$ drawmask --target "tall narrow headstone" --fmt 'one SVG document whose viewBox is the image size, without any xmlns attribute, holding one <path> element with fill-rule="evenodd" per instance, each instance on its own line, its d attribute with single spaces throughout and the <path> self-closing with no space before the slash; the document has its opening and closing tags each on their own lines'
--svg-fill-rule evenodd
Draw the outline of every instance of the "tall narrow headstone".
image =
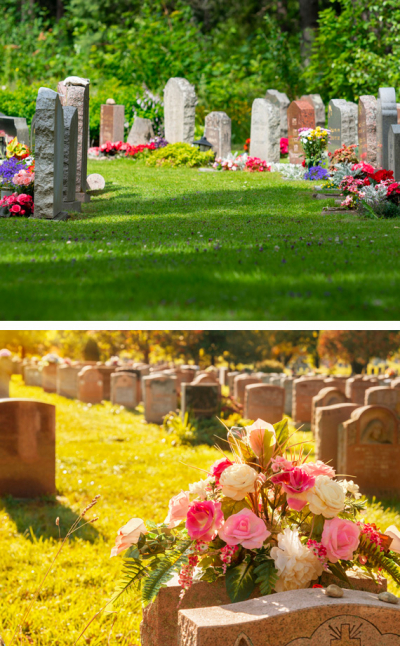
<svg viewBox="0 0 400 646">
<path fill-rule="evenodd" d="M 358 406 L 357 404 L 345 402 L 326 406 L 318 407 L 315 412 L 315 454 L 317 459 L 327 463 L 337 470 L 338 466 L 338 431 L 340 424 L 350 419 L 352 413 Z"/>
<path fill-rule="evenodd" d="M 224 112 L 215 111 L 206 115 L 205 120 L 205 126 L 204 135 L 207 140 L 213 145 L 213 149 L 217 156 L 218 157 L 226 157 L 231 151 L 231 118 Z"/>
<path fill-rule="evenodd" d="M 287 112 L 289 143 L 289 157 L 290 163 L 301 164 L 304 158 L 303 149 L 299 137 L 299 130 L 303 128 L 315 128 L 315 111 L 313 107 L 308 101 L 298 100 L 291 103 Z"/>
<path fill-rule="evenodd" d="M 343 99 L 333 99 L 329 102 L 328 111 L 328 128 L 330 131 L 330 141 L 328 145 L 328 151 L 333 153 L 344 145 L 349 146 L 358 143 L 358 108 L 356 104 L 347 101 Z"/>
<path fill-rule="evenodd" d="M 101 104 L 100 121 L 100 146 L 108 141 L 115 142 L 124 141 L 125 105 L 118 105 L 114 103 Z"/>
<path fill-rule="evenodd" d="M 72 106 L 63 106 L 64 126 L 64 160 L 63 183 L 63 208 L 68 211 L 81 211 L 81 201 L 75 200 L 76 190 L 77 149 L 78 137 L 78 118 L 77 109 Z"/>
<path fill-rule="evenodd" d="M 395 89 L 393 87 L 389 88 L 379 88 L 377 103 L 377 161 L 376 161 L 378 168 L 388 168 L 389 159 L 388 146 L 388 140 L 390 125 L 397 125 L 397 110 Z"/>
<path fill-rule="evenodd" d="M 5 132 L 8 136 L 13 138 L 17 137 L 18 142 L 29 146 L 29 129 L 26 120 L 26 118 L 0 115 L 0 130 Z"/>
<path fill-rule="evenodd" d="M 320 95 L 318 94 L 310 94 L 308 95 L 303 95 L 300 100 L 304 100 L 309 102 L 313 107 L 315 111 L 315 125 L 325 129 L 326 118 L 325 111 L 325 106 Z"/>
<path fill-rule="evenodd" d="M 279 137 L 288 138 L 288 133 L 287 110 L 289 106 L 290 101 L 286 94 L 275 90 L 271 89 L 266 92 L 265 98 L 269 101 L 274 104 L 279 108 L 280 118 L 280 132 Z"/>
<path fill-rule="evenodd" d="M 195 126 L 195 108 L 197 103 L 197 99 L 194 86 L 189 83 L 185 78 L 169 78 L 164 90 L 164 115 L 165 137 L 169 143 L 176 143 L 180 142 L 189 143 L 193 143 Z"/>
<path fill-rule="evenodd" d="M 390 126 L 388 137 L 388 169 L 393 171 L 395 181 L 400 181 L 400 124 L 396 124 Z"/>
<path fill-rule="evenodd" d="M 35 129 L 36 134 L 35 153 L 35 192 L 34 199 L 35 205 L 34 218 L 53 219 L 59 217 L 63 211 L 63 174 L 64 152 L 64 126 L 63 113 L 58 94 L 49 88 L 40 88 L 36 102 Z"/>
<path fill-rule="evenodd" d="M 87 161 L 89 130 L 89 88 L 90 80 L 73 76 L 67 78 L 62 82 L 58 83 L 58 91 L 60 95 L 61 102 L 63 106 L 72 106 L 77 108 L 78 114 L 78 141 L 77 164 L 76 187 L 76 199 L 82 202 L 90 201 L 90 197 L 86 192 Z"/>
<path fill-rule="evenodd" d="M 143 391 L 145 414 L 145 420 L 150 423 L 162 424 L 164 418 L 169 412 L 177 410 L 177 402 L 176 379 L 177 377 L 159 374 L 149 375 L 143 377 Z"/>
<path fill-rule="evenodd" d="M 130 131 L 127 139 L 127 143 L 133 146 L 143 145 L 148 143 L 150 139 L 154 138 L 154 132 L 152 122 L 150 119 L 138 117 L 135 117 L 133 125 Z"/>
<path fill-rule="evenodd" d="M 376 165 L 377 147 L 376 129 L 377 117 L 377 101 L 375 97 L 371 95 L 363 95 L 359 97 L 358 112 L 358 131 L 359 151 L 358 156 L 360 161 Z"/>
<path fill-rule="evenodd" d="M 278 163 L 280 159 L 280 113 L 278 105 L 264 98 L 258 98 L 253 101 L 251 117 L 250 150 L 250 156 L 259 158 L 265 161 Z"/>
</svg>

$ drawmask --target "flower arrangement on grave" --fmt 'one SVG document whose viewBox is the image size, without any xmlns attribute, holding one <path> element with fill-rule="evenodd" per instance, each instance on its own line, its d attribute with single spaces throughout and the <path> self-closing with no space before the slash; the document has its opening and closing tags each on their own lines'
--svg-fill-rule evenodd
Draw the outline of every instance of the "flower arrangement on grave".
<svg viewBox="0 0 400 646">
<path fill-rule="evenodd" d="M 246 169 L 246 164 L 248 157 L 246 153 L 239 155 L 238 153 L 230 154 L 225 158 L 217 157 L 212 165 L 215 170 L 222 171 L 240 171 Z"/>
<path fill-rule="evenodd" d="M 382 169 L 375 169 L 372 165 L 362 162 L 353 165 L 341 164 L 336 167 L 336 171 L 333 175 L 333 180 L 338 186 L 345 198 L 341 205 L 353 209 L 358 208 L 362 214 L 368 217 L 379 218 L 400 217 L 400 183 L 394 181 L 393 171 Z"/>
<path fill-rule="evenodd" d="M 205 471 L 205 477 L 191 484 L 171 499 L 165 521 L 159 524 L 135 517 L 119 530 L 110 556 L 115 556 L 126 550 L 122 577 L 113 596 L 113 603 L 136 584 L 141 584 L 143 604 L 153 601 L 161 588 L 177 573 L 181 587 L 181 599 L 196 579 L 211 583 L 221 577 L 225 579 L 226 588 L 232 602 L 246 600 L 257 588 L 257 594 L 266 595 L 274 592 L 306 588 L 318 583 L 320 575 L 328 571 L 347 582 L 347 571 L 353 567 L 363 568 L 372 578 L 384 571 L 400 584 L 400 532 L 392 526 L 383 533 L 373 525 L 363 522 L 359 517 L 365 505 L 354 481 L 336 478 L 335 469 L 321 461 L 308 462 L 302 446 L 291 442 L 286 419 L 274 425 L 258 419 L 253 425 L 228 430 L 228 450 Z"/>
<path fill-rule="evenodd" d="M 330 176 L 330 174 L 328 170 L 320 166 L 316 166 L 309 168 L 307 172 L 304 175 L 304 179 L 307 180 L 313 181 L 328 180 Z"/>
<path fill-rule="evenodd" d="M 245 143 L 243 147 L 244 151 L 247 152 L 249 151 L 251 139 L 249 138 L 247 138 Z"/>
<path fill-rule="evenodd" d="M 28 217 L 32 215 L 34 210 L 33 196 L 23 193 L 19 194 L 15 192 L 8 196 L 7 196 L 0 200 L 0 207 L 2 207 L 4 215 L 19 217 Z"/>
<path fill-rule="evenodd" d="M 282 137 L 281 139 L 280 137 L 280 152 L 281 156 L 286 156 L 288 153 L 288 138 L 286 138 Z"/>
<path fill-rule="evenodd" d="M 245 166 L 245 170 L 252 172 L 271 172 L 271 166 L 268 166 L 266 161 L 256 157 L 248 157 Z"/>
<path fill-rule="evenodd" d="M 300 141 L 303 149 L 305 165 L 308 168 L 319 166 L 328 144 L 330 132 L 329 130 L 318 126 L 314 129 L 308 128 L 300 128 L 298 132 Z"/>
<path fill-rule="evenodd" d="M 18 160 L 22 160 L 30 156 L 30 150 L 25 144 L 19 143 L 16 136 L 6 147 L 6 155 L 7 159 L 14 157 L 18 159 Z"/>
<path fill-rule="evenodd" d="M 142 144 L 137 146 L 133 146 L 130 144 L 122 141 L 114 142 L 107 141 L 106 143 L 101 145 L 102 146 L 88 148 L 88 156 L 94 158 L 111 158 L 134 157 L 141 156 L 148 151 L 153 151 L 157 147 L 154 141 L 147 144 Z"/>
<path fill-rule="evenodd" d="M 334 153 L 328 152 L 328 156 L 330 161 L 330 170 L 334 170 L 336 165 L 342 163 L 357 164 L 359 160 L 356 155 L 355 150 L 358 145 L 354 144 L 347 146 L 343 143 L 342 147 L 334 151 Z"/>
</svg>

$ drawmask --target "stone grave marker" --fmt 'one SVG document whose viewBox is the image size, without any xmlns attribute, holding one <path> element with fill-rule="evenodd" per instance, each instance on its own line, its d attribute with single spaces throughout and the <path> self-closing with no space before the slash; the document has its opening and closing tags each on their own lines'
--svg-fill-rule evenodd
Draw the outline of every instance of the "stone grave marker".
<svg viewBox="0 0 400 646">
<path fill-rule="evenodd" d="M 136 386 L 137 378 L 135 374 L 127 372 L 120 371 L 111 373 L 111 403 L 115 405 L 121 405 L 127 408 L 134 409 L 136 406 Z"/>
<path fill-rule="evenodd" d="M 231 152 L 231 118 L 224 112 L 213 111 L 205 116 L 205 123 L 204 136 L 212 145 L 217 157 L 226 158 Z"/>
<path fill-rule="evenodd" d="M 82 368 L 79 366 L 63 365 L 59 365 L 57 370 L 56 385 L 58 395 L 72 399 L 76 399 L 78 396 L 78 375 Z"/>
<path fill-rule="evenodd" d="M 394 179 L 399 182 L 400 178 L 400 124 L 392 124 L 389 129 L 388 140 L 388 169 L 393 171 Z"/>
<path fill-rule="evenodd" d="M 352 403 L 342 403 L 317 408 L 315 412 L 315 429 L 314 433 L 315 441 L 315 449 L 316 459 L 323 461 L 338 470 L 338 461 L 337 457 L 338 451 L 338 430 L 340 425 L 349 419 L 353 411 L 357 409 L 359 405 Z"/>
<path fill-rule="evenodd" d="M 29 133 L 29 129 L 26 120 L 26 118 L 0 115 L 0 130 L 4 132 L 8 137 L 13 139 L 17 137 L 18 142 L 29 146 L 30 142 Z"/>
<path fill-rule="evenodd" d="M 35 130 L 36 118 L 35 114 L 34 114 L 31 121 L 30 130 L 30 140 L 29 138 L 30 149 L 32 153 L 35 153 Z"/>
<path fill-rule="evenodd" d="M 64 155 L 63 178 L 63 208 L 68 211 L 72 211 L 81 212 L 81 201 L 75 200 L 76 190 L 77 156 L 78 134 L 78 118 L 77 109 L 72 106 L 63 106 L 64 130 Z"/>
<path fill-rule="evenodd" d="M 55 406 L 48 404 L 26 399 L 11 399 L 9 400 L 0 400 L 0 496 L 11 495 L 20 498 L 32 498 L 45 495 L 52 495 L 56 493 L 55 474 Z"/>
<path fill-rule="evenodd" d="M 400 415 L 400 390 L 394 388 L 382 386 L 375 386 L 367 389 L 365 393 L 365 405 L 377 405 L 386 406 L 392 410 L 398 415 Z"/>
<path fill-rule="evenodd" d="M 96 369 L 100 372 L 103 380 L 103 395 L 102 399 L 110 401 L 111 397 L 111 374 L 116 371 L 115 366 L 111 366 L 103 365 L 101 363 L 96 365 Z"/>
<path fill-rule="evenodd" d="M 326 387 L 332 387 L 336 388 L 345 394 L 346 380 L 348 378 L 333 377 L 329 377 L 323 380 L 323 381 Z"/>
<path fill-rule="evenodd" d="M 300 379 L 295 379 L 293 383 L 292 416 L 295 423 L 311 423 L 312 409 L 312 403 L 313 397 L 317 395 L 324 386 L 323 381 L 315 378 L 298 378 Z"/>
<path fill-rule="evenodd" d="M 363 95 L 359 97 L 358 112 L 358 131 L 359 151 L 358 156 L 360 161 L 376 166 L 377 160 L 377 135 L 376 131 L 377 119 L 377 99 L 372 95 Z"/>
<path fill-rule="evenodd" d="M 30 366 L 26 366 L 24 370 L 24 379 L 25 385 L 30 386 L 42 387 L 42 370 L 38 366 L 32 365 Z"/>
<path fill-rule="evenodd" d="M 125 105 L 110 104 L 106 103 L 101 105 L 100 114 L 100 146 L 104 144 L 108 141 L 113 143 L 125 140 L 124 132 L 125 114 Z"/>
<path fill-rule="evenodd" d="M 302 146 L 299 137 L 299 130 L 303 128 L 315 128 L 315 111 L 311 104 L 307 101 L 298 100 L 292 102 L 289 106 L 287 113 L 288 125 L 289 151 L 289 159 L 290 163 L 301 164 L 304 158 Z"/>
<path fill-rule="evenodd" d="M 105 187 L 105 180 L 103 176 L 97 173 L 94 173 L 87 176 L 87 184 L 86 182 L 87 191 L 94 193 L 102 191 Z"/>
<path fill-rule="evenodd" d="M 283 137 L 284 138 L 288 138 L 288 130 L 287 111 L 290 103 L 289 99 L 285 93 L 271 89 L 266 92 L 265 98 L 273 104 L 279 108 L 279 119 L 280 125 L 279 138 Z"/>
<path fill-rule="evenodd" d="M 194 86 L 189 83 L 185 78 L 169 78 L 164 90 L 164 116 L 165 138 L 170 143 L 174 143 L 183 142 L 192 144 L 194 139 L 195 121 L 195 111 L 197 100 Z"/>
<path fill-rule="evenodd" d="M 280 160 L 280 114 L 278 105 L 264 98 L 257 98 L 253 101 L 251 117 L 250 149 L 249 153 L 251 157 L 257 157 L 265 161 L 278 163 Z"/>
<path fill-rule="evenodd" d="M 376 128 L 377 144 L 377 154 L 376 163 L 378 167 L 388 169 L 389 160 L 388 141 L 390 126 L 397 124 L 397 110 L 395 89 L 393 87 L 389 88 L 379 88 L 377 103 L 377 124 Z"/>
<path fill-rule="evenodd" d="M 219 370 L 219 380 L 221 385 L 227 385 L 227 379 L 228 371 L 228 367 L 220 367 Z"/>
<path fill-rule="evenodd" d="M 294 377 L 287 377 L 283 380 L 282 385 L 285 391 L 285 404 L 284 411 L 286 415 L 292 416 L 292 407 L 293 391 L 293 387 Z"/>
<path fill-rule="evenodd" d="M 392 379 L 391 386 L 393 388 L 400 388 L 400 377 L 398 377 L 393 380 Z"/>
<path fill-rule="evenodd" d="M 10 356 L 0 356 L 0 399 L 9 398 L 9 384 L 11 377 L 13 373 L 13 362 Z"/>
<path fill-rule="evenodd" d="M 136 375 L 136 405 L 143 401 L 142 384 L 142 377 L 149 375 L 149 367 L 137 368 L 132 368 L 120 367 L 115 369 L 115 372 L 128 372 L 132 374 Z"/>
<path fill-rule="evenodd" d="M 247 373 L 237 375 L 234 379 L 234 398 L 239 404 L 244 404 L 244 399 L 245 387 L 252 384 L 260 384 L 261 380 L 257 377 L 254 376 Z"/>
<path fill-rule="evenodd" d="M 164 418 L 169 412 L 177 410 L 177 402 L 176 377 L 159 374 L 147 375 L 142 378 L 145 413 L 145 420 L 149 423 L 162 424 Z"/>
<path fill-rule="evenodd" d="M 244 407 L 244 418 L 254 420 L 261 419 L 270 423 L 274 424 L 282 420 L 284 413 L 285 391 L 282 387 L 269 384 L 253 384 L 245 386 Z"/>
<path fill-rule="evenodd" d="M 316 410 L 320 407 L 331 406 L 336 404 L 340 404 L 348 402 L 348 399 L 344 392 L 334 387 L 327 386 L 322 388 L 317 395 L 312 398 L 311 425 L 311 429 L 314 434 L 315 428 Z"/>
<path fill-rule="evenodd" d="M 303 95 L 300 100 L 308 101 L 313 107 L 315 111 L 315 123 L 316 127 L 325 128 L 326 119 L 325 110 L 325 106 L 320 95 L 318 94 L 311 94 L 307 95 Z"/>
<path fill-rule="evenodd" d="M 352 475 L 359 486 L 361 493 L 381 497 L 399 496 L 400 490 L 400 466 L 399 421 L 395 413 L 387 407 L 372 405 L 357 408 L 352 414 L 350 419 L 344 422 L 339 428 L 338 455 L 338 469 L 340 473 Z"/>
<path fill-rule="evenodd" d="M 365 393 L 367 389 L 372 387 L 374 384 L 378 385 L 378 382 L 375 378 L 372 382 L 369 380 L 365 380 L 359 377 L 353 377 L 346 380 L 345 393 L 351 403 L 352 402 L 356 403 L 360 406 L 364 406 L 365 397 Z"/>
<path fill-rule="evenodd" d="M 230 396 L 234 396 L 234 379 L 236 376 L 240 374 L 240 372 L 238 371 L 229 371 L 227 374 L 227 384 L 229 388 L 229 394 Z"/>
<path fill-rule="evenodd" d="M 181 387 L 181 413 L 183 418 L 186 412 L 190 412 L 197 418 L 210 418 L 218 414 L 220 400 L 218 384 L 189 384 L 183 383 Z"/>
<path fill-rule="evenodd" d="M 154 138 L 154 132 L 152 122 L 150 119 L 139 117 L 135 117 L 132 127 L 128 135 L 127 143 L 133 146 L 143 145 L 149 143 L 150 140 Z"/>
<path fill-rule="evenodd" d="M 34 217 L 45 219 L 64 219 L 63 202 L 63 178 L 64 156 L 64 121 L 62 109 L 58 94 L 51 89 L 39 88 L 36 104 L 35 125 L 36 138 L 35 143 L 35 204 Z"/>
<path fill-rule="evenodd" d="M 343 99 L 333 99 L 329 102 L 328 111 L 328 128 L 331 133 L 328 145 L 328 151 L 334 153 L 336 149 L 340 148 L 344 145 L 348 146 L 358 143 L 358 105 Z"/>
<path fill-rule="evenodd" d="M 97 367 L 85 366 L 78 374 L 78 399 L 85 403 L 95 404 L 100 403 L 103 399 L 103 376 Z"/>
<path fill-rule="evenodd" d="M 45 392 L 52 393 L 57 393 L 57 377 L 58 365 L 55 363 L 51 363 L 42 367 L 42 387 Z"/>
<path fill-rule="evenodd" d="M 77 108 L 78 116 L 78 133 L 77 156 L 76 195 L 76 199 L 82 202 L 90 201 L 90 197 L 86 192 L 87 160 L 89 133 L 89 90 L 90 80 L 79 77 L 72 76 L 67 78 L 62 82 L 58 83 L 58 91 L 63 106 L 72 106 Z"/>
</svg>

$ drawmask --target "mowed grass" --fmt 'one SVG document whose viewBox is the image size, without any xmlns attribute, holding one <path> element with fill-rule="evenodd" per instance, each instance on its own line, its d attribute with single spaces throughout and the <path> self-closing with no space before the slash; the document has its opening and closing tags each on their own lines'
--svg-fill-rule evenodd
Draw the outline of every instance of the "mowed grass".
<svg viewBox="0 0 400 646">
<path fill-rule="evenodd" d="M 89 171 L 104 174 L 107 189 L 83 207 L 83 212 L 67 222 L 40 221 L 12 218 L 0 220 L 0 261 L 1 265 L 0 320 L 400 320 L 400 220 L 362 220 L 353 213 L 321 215 L 322 207 L 334 202 L 312 199 L 313 183 L 284 181 L 279 173 L 201 172 L 196 169 L 147 168 L 141 160 L 89 161 Z"/>
<path fill-rule="evenodd" d="M 110 549 L 114 543 L 116 531 L 132 517 L 161 521 L 165 519 L 169 498 L 203 475 L 198 469 L 205 469 L 220 455 L 215 449 L 203 446 L 195 448 L 172 445 L 172 439 L 157 426 L 144 424 L 141 411 L 129 412 L 107 403 L 91 407 L 51 394 L 46 394 L 39 388 L 25 387 L 19 378 L 13 377 L 11 395 L 57 404 L 57 500 L 28 501 L 0 499 L 0 632 L 7 645 L 44 573 L 59 546 L 56 518 L 60 517 L 61 535 L 64 536 L 78 514 L 98 493 L 102 497 L 88 516 L 99 515 L 98 521 L 76 533 L 65 548 L 45 584 L 24 628 L 17 641 L 18 646 L 71 646 L 87 622 L 109 599 L 120 572 L 121 557 L 110 559 Z M 138 593 L 132 593 L 126 606 L 115 615 L 102 615 L 90 626 L 81 643 L 90 645 L 139 646 L 140 599 Z M 386 505 L 373 504 L 366 517 L 384 529 L 393 523 L 400 527 L 400 506 L 384 511 Z M 312 448 L 311 434 L 300 431 L 294 441 L 307 441 L 307 451 Z"/>
</svg>

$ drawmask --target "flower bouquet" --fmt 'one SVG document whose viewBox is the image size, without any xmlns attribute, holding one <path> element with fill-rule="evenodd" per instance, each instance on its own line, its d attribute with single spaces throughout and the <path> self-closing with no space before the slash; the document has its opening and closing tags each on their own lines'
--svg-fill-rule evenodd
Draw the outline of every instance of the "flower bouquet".
<svg viewBox="0 0 400 646">
<path fill-rule="evenodd" d="M 132 157 L 137 156 L 148 151 L 152 151 L 159 147 L 166 145 L 160 137 L 160 143 L 158 146 L 155 140 L 147 144 L 141 144 L 137 146 L 133 146 L 128 143 L 120 141 L 116 142 L 112 142 L 108 141 L 104 144 L 98 147 L 91 147 L 88 151 L 88 156 L 92 158 L 113 158 Z"/>
<path fill-rule="evenodd" d="M 306 588 L 317 583 L 323 572 L 329 572 L 347 582 L 347 571 L 353 567 L 362 568 L 373 578 L 384 571 L 400 584 L 400 534 L 395 527 L 388 528 L 385 533 L 358 518 L 365 506 L 356 484 L 336 477 L 334 469 L 321 461 L 308 462 L 301 445 L 291 443 L 286 420 L 273 425 L 258 419 L 253 425 L 242 428 L 234 427 L 228 431 L 229 450 L 208 468 L 203 479 L 189 484 L 188 489 L 171 498 L 165 522 L 159 524 L 134 518 L 119 530 L 111 557 L 127 549 L 123 574 L 112 599 L 113 604 L 130 588 L 140 583 L 143 603 L 148 605 L 174 574 L 178 574 L 182 597 L 196 580 L 212 583 L 223 576 L 230 601 L 237 602 L 249 598 L 255 589 L 261 594 Z"/>
<path fill-rule="evenodd" d="M 245 164 L 246 168 L 247 171 L 254 172 L 256 171 L 261 172 L 267 172 L 271 171 L 271 166 L 268 166 L 266 161 L 259 159 L 261 158 L 253 157 L 248 157 Z"/>
<path fill-rule="evenodd" d="M 315 129 L 307 128 L 299 128 L 299 138 L 302 145 L 305 159 L 305 165 L 309 168 L 317 166 L 320 164 L 323 154 L 326 150 L 329 139 L 330 131 L 317 126 Z"/>
<path fill-rule="evenodd" d="M 18 142 L 17 137 L 16 137 L 6 146 L 6 155 L 7 159 L 14 157 L 19 160 L 22 160 L 30 156 L 30 150 L 25 144 Z"/>
<path fill-rule="evenodd" d="M 211 166 L 216 170 L 223 171 L 230 171 L 245 170 L 246 164 L 248 157 L 246 153 L 239 155 L 236 153 L 231 153 L 225 158 L 217 157 Z"/>
</svg>

